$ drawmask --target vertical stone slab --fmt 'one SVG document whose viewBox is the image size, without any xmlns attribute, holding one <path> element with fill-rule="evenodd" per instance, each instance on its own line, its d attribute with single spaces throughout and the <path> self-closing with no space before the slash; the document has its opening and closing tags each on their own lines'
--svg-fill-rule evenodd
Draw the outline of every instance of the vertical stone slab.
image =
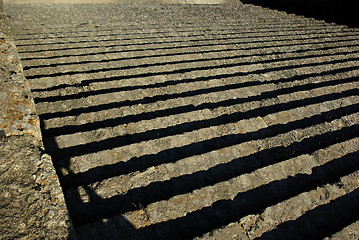
<svg viewBox="0 0 359 240">
<path fill-rule="evenodd" d="M 8 20 L 1 0 L 0 5 L 0 129 L 0 232 L 0 239 L 75 239 L 74 233 L 61 188 L 50 156 L 44 153 L 39 121 L 29 85 L 25 78 L 15 45 L 12 40 Z"/>
</svg>

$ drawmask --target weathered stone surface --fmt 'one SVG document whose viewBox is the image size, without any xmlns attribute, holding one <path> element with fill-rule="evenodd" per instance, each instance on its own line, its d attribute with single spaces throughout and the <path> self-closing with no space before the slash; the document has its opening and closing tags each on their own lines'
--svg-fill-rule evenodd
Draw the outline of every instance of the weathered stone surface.
<svg viewBox="0 0 359 240">
<path fill-rule="evenodd" d="M 356 235 L 359 162 L 358 96 L 359 58 L 359 31 L 355 29 L 244 4 L 228 5 L 132 4 L 48 5 L 7 5 L 26 76 L 31 86 L 42 125 L 45 147 L 53 157 L 75 227 L 78 239 L 253 239 L 257 237 L 272 239 L 308 239 L 340 236 L 345 239 Z"/>
<path fill-rule="evenodd" d="M 50 156 L 44 153 L 39 120 L 36 113 L 34 101 L 27 81 L 24 76 L 15 44 L 13 42 L 7 17 L 4 11 L 2 1 L 0 2 L 0 123 L 0 239 L 64 239 L 75 238 L 62 191 Z"/>
<path fill-rule="evenodd" d="M 26 133 L 33 135 L 35 140 L 38 142 L 34 144 L 41 144 L 41 136 L 39 119 L 36 113 L 35 107 L 29 85 L 24 76 L 16 48 L 11 38 L 9 29 L 8 21 L 3 11 L 3 7 L 1 4 L 1 19 L 0 46 L 1 50 L 0 57 L 0 61 L 1 65 L 0 74 L 1 79 L 0 84 L 0 130 L 5 132 L 6 136 L 19 135 Z"/>
<path fill-rule="evenodd" d="M 18 136 L 1 137 L 0 142 L 0 181 L 1 185 L 0 196 L 0 239 L 69 239 L 71 235 L 70 221 L 62 192 L 59 186 L 57 175 L 52 171 L 53 167 L 51 159 L 49 155 L 43 153 L 37 146 L 33 144 L 33 136 L 26 134 Z"/>
<path fill-rule="evenodd" d="M 133 3 L 133 1 L 129 0 L 3 0 L 5 4 L 114 4 Z M 238 0 L 136 0 L 137 3 L 157 3 L 180 4 L 214 4 L 233 3 L 237 3 L 240 1 Z"/>
</svg>

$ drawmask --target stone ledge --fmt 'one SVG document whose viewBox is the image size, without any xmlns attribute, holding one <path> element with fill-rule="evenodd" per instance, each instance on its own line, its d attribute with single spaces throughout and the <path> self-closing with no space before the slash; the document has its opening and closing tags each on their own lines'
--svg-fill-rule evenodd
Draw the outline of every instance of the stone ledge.
<svg viewBox="0 0 359 240">
<path fill-rule="evenodd" d="M 17 53 L 16 47 L 12 40 L 8 21 L 1 2 L 0 12 L 1 11 L 0 28 L 0 80 L 0 131 L 5 136 L 21 135 L 25 133 L 32 135 L 34 138 L 34 143 L 42 146 L 39 119 L 36 113 L 35 106 L 29 85 L 24 76 L 19 57 Z"/>
<path fill-rule="evenodd" d="M 4 11 L 2 0 L 0 0 L 0 118 L 0 182 L 1 186 L 0 195 L 0 239 L 76 239 L 61 188 L 50 156 L 44 153 L 39 121 L 29 85 L 24 76 L 19 57 L 11 36 L 8 20 Z"/>
<path fill-rule="evenodd" d="M 32 136 L 28 134 L 18 136 L 4 137 L 0 140 L 0 180 L 1 184 L 0 197 L 0 239 L 74 239 L 75 237 L 71 228 L 70 221 L 65 202 L 56 174 L 53 169 L 51 158 L 49 155 L 43 153 L 33 142 Z"/>
</svg>

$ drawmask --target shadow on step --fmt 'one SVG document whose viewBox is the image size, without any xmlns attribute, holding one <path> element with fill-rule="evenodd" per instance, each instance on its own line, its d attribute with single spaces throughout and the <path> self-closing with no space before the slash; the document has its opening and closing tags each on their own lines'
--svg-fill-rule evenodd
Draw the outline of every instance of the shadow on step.
<svg viewBox="0 0 359 240">
<path fill-rule="evenodd" d="M 354 203 L 359 201 L 359 188 L 348 194 L 331 201 L 327 204 L 314 208 L 295 220 L 291 220 L 280 225 L 275 229 L 264 234 L 259 238 L 255 239 L 310 239 L 315 235 L 318 239 L 327 237 L 335 233 L 345 227 L 359 220 L 359 209 Z M 300 234 L 294 236 L 290 234 L 294 229 L 298 229 L 301 228 L 302 230 Z M 323 229 L 331 229 L 327 232 L 323 231 Z"/>
<path fill-rule="evenodd" d="M 65 199 L 75 231 L 76 237 L 77 240 L 95 240 L 102 239 L 113 240 L 124 239 L 128 240 L 147 239 L 158 239 L 156 233 L 152 227 L 147 228 L 146 231 L 138 232 L 135 226 L 122 215 L 113 215 L 107 219 L 97 218 L 97 221 L 90 222 L 83 219 L 87 224 L 80 224 L 78 219 L 82 217 L 76 214 L 76 208 L 81 208 L 87 204 L 101 202 L 105 200 L 94 191 L 91 186 L 84 185 L 79 188 L 75 189 L 68 194 L 65 193 Z M 70 167 L 70 162 L 68 158 L 60 167 L 54 163 L 56 171 L 63 189 L 64 189 L 63 185 L 64 171 L 65 171 L 72 175 L 73 173 Z M 54 155 L 59 148 L 54 138 L 46 138 L 44 141 L 45 149 L 53 155 Z M 137 225 L 140 225 L 144 222 L 139 220 Z M 43 121 L 41 121 L 42 128 L 44 125 Z"/>
<path fill-rule="evenodd" d="M 193 238 L 202 234 L 227 225 L 233 222 L 238 221 L 243 217 L 249 214 L 259 214 L 263 212 L 265 208 L 272 206 L 304 192 L 313 190 L 328 183 L 334 183 L 342 187 L 341 177 L 351 173 L 359 169 L 358 152 L 356 152 L 334 160 L 321 166 L 315 167 L 311 174 L 298 174 L 293 177 L 272 182 L 253 189 L 246 192 L 239 193 L 233 200 L 221 200 L 214 203 L 212 205 L 190 213 L 183 217 L 152 225 L 162 239 L 170 239 L 175 235 L 179 239 Z M 260 239 L 321 239 L 329 236 L 356 221 L 359 220 L 359 208 L 355 207 L 359 199 L 359 188 L 349 193 L 307 212 L 295 220 L 282 223 L 278 228 L 264 234 Z"/>
<path fill-rule="evenodd" d="M 290 0 L 292 1 L 284 0 L 241 0 L 241 2 L 248 4 L 252 4 L 260 6 L 296 14 L 314 18 L 320 20 L 324 20 L 327 22 L 333 22 L 337 24 L 344 25 L 351 27 L 359 27 L 359 16 L 357 12 L 357 7 L 354 6 L 355 1 L 343 0 L 345 1 L 331 0 Z"/>
<path fill-rule="evenodd" d="M 150 186 L 107 199 L 103 199 L 87 185 L 80 186 L 89 200 L 85 203 L 78 190 L 72 191 L 71 196 L 67 195 L 67 200 L 70 200 L 69 206 L 79 239 L 184 239 L 196 237 L 234 222 L 249 214 L 256 214 L 261 212 L 266 208 L 296 196 L 301 193 L 310 191 L 329 183 L 342 187 L 341 177 L 351 174 L 359 169 L 358 152 L 351 153 L 314 168 L 311 174 L 299 174 L 282 180 L 274 181 L 244 192 L 240 192 L 233 200 L 222 200 L 215 202 L 211 205 L 172 220 L 151 224 L 146 214 L 146 206 L 153 202 L 170 198 L 173 194 L 178 195 L 188 191 L 229 179 L 242 174 L 298 156 L 356 137 L 358 133 L 358 124 L 354 126 L 312 137 L 285 147 L 283 146 L 260 151 L 252 155 L 235 160 L 236 164 L 226 167 L 218 166 L 205 172 L 201 172 L 201 176 L 189 175 L 174 179 L 165 186 L 166 182 L 154 183 Z M 269 239 L 274 234 L 283 234 L 287 228 L 292 229 L 294 234 L 299 236 L 303 227 L 315 237 L 325 237 L 339 230 L 358 219 L 359 213 L 354 204 L 358 196 L 358 189 L 348 194 L 303 215 L 297 220 L 284 223 L 278 229 L 268 233 Z M 138 216 L 140 220 L 135 228 L 126 218 L 127 212 L 135 213 L 129 217 Z M 314 222 L 320 222 L 319 226 L 305 224 L 307 219 Z M 320 217 L 316 216 L 316 212 L 321 213 Z M 63 179 L 59 170 L 59 178 Z M 66 170 L 71 171 L 69 165 Z M 337 214 L 335 218 L 330 215 Z M 104 221 L 100 219 L 110 219 Z"/>
</svg>

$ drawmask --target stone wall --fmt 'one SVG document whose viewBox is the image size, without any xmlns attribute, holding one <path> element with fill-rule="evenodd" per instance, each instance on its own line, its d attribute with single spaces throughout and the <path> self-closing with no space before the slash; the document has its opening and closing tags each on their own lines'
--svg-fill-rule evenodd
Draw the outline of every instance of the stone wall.
<svg viewBox="0 0 359 240">
<path fill-rule="evenodd" d="M 71 227 L 70 220 L 60 185 L 55 171 L 53 167 L 51 157 L 44 152 L 40 129 L 39 119 L 37 115 L 30 88 L 25 78 L 15 45 L 12 40 L 8 19 L 1 0 L 0 5 L 0 123 L 0 182 L 1 186 L 0 193 L 0 239 L 64 239 L 75 238 Z"/>
</svg>

